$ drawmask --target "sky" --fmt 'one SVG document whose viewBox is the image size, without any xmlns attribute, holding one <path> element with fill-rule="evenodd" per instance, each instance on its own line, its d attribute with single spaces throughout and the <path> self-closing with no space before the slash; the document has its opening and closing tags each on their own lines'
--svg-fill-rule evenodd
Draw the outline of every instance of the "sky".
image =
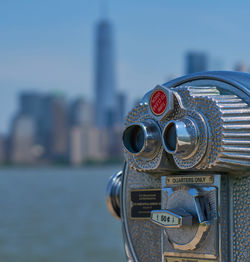
<svg viewBox="0 0 250 262">
<path fill-rule="evenodd" d="M 78 96 L 83 96 L 90 100 L 93 99 L 94 93 L 93 81 L 94 77 L 93 71 L 94 67 L 93 59 L 94 51 L 94 31 L 96 23 L 105 16 L 112 22 L 114 28 L 117 81 L 117 89 L 128 94 L 130 101 L 139 97 L 156 85 L 166 82 L 170 77 L 184 75 L 184 54 L 191 49 L 206 52 L 210 58 L 212 69 L 219 69 L 232 70 L 235 64 L 241 61 L 250 65 L 250 1 L 244 0 L 233 1 L 212 0 L 208 1 L 190 0 L 177 0 L 173 1 L 163 0 L 111 0 L 107 1 L 97 0 L 1 0 L 0 5 L 0 106 L 0 133 L 6 133 L 9 128 L 10 121 L 17 109 L 18 94 L 24 90 L 35 90 L 39 92 L 50 92 L 61 91 L 71 98 Z M 103 9 L 103 2 L 107 2 L 107 8 Z"/>
</svg>

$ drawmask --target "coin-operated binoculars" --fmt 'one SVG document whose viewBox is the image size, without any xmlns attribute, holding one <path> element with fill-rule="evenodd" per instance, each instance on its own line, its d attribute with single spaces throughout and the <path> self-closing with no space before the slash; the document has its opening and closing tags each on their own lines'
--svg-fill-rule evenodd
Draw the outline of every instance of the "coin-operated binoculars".
<svg viewBox="0 0 250 262">
<path fill-rule="evenodd" d="M 126 162 L 123 170 L 111 178 L 108 185 L 107 204 L 110 211 L 117 217 L 121 218 L 127 256 L 129 261 L 138 262 L 245 262 L 250 261 L 249 254 L 249 213 L 250 130 L 250 74 L 227 72 L 206 72 L 179 78 L 162 85 L 157 86 L 146 94 L 139 105 L 134 108 L 127 116 L 123 138 L 124 153 Z"/>
</svg>

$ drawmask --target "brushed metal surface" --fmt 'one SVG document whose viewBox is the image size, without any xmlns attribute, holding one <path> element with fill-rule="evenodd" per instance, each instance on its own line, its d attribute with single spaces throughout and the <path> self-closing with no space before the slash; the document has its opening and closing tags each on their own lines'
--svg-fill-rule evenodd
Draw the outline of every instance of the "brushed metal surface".
<svg viewBox="0 0 250 262">
<path fill-rule="evenodd" d="M 249 234 L 250 230 L 250 196 L 249 191 L 250 179 L 249 175 L 245 177 L 231 177 L 229 187 L 230 187 L 232 196 L 231 201 L 231 211 L 230 216 L 231 220 L 229 232 L 232 233 L 230 237 L 232 242 L 231 243 L 232 261 L 243 262 L 250 261 L 250 238 Z"/>
<path fill-rule="evenodd" d="M 130 190 L 141 189 L 161 189 L 161 178 L 156 175 L 152 176 L 152 175 L 146 173 L 140 172 L 126 165 L 125 169 L 124 171 L 126 175 L 124 176 L 122 192 L 123 191 L 122 213 L 124 234 L 125 232 L 128 245 L 127 245 L 133 261 L 139 261 L 152 262 L 150 261 L 160 262 L 162 257 L 161 252 L 161 229 L 156 225 L 150 221 L 150 216 L 148 219 L 144 219 L 140 220 L 130 219 L 131 206 L 130 195 Z"/>
</svg>

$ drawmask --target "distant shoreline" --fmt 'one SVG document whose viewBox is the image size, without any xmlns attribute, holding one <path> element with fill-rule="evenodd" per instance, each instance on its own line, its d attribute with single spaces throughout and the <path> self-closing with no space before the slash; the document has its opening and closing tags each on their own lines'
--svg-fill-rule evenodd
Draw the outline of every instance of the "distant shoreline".
<svg viewBox="0 0 250 262">
<path fill-rule="evenodd" d="M 125 160 L 118 158 L 120 159 L 108 159 L 104 161 L 92 160 L 88 160 L 78 165 L 73 165 L 66 161 L 62 161 L 58 162 L 58 161 L 53 162 L 37 163 L 28 164 L 28 163 L 19 164 L 9 163 L 4 163 L 0 164 L 0 168 L 27 168 L 44 168 L 63 167 L 76 168 L 91 167 L 106 166 L 123 165 L 124 161 Z"/>
</svg>

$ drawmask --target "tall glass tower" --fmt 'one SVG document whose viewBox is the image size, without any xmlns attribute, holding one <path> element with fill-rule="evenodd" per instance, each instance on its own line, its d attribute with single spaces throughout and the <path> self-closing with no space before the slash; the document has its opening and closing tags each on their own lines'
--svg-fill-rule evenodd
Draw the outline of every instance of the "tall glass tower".
<svg viewBox="0 0 250 262">
<path fill-rule="evenodd" d="M 198 72 L 207 71 L 208 69 L 208 58 L 206 53 L 199 52 L 195 51 L 191 52 L 188 52 L 186 55 L 186 74 L 190 74 Z"/>
<path fill-rule="evenodd" d="M 97 24 L 96 33 L 95 68 L 95 110 L 96 122 L 97 126 L 101 128 L 105 127 L 109 127 L 113 125 L 115 121 L 116 94 L 115 81 L 115 74 L 114 55 L 113 36 L 112 27 L 109 21 L 105 19 L 101 21 Z"/>
</svg>

